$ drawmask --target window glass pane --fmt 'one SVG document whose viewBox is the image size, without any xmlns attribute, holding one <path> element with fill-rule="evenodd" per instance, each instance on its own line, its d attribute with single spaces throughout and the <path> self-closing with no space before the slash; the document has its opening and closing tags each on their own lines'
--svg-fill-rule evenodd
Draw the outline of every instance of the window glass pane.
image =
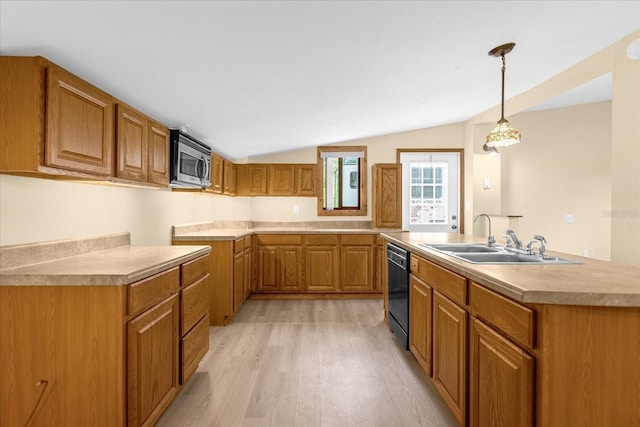
<svg viewBox="0 0 640 427">
<path fill-rule="evenodd" d="M 431 167 L 426 167 L 422 169 L 423 173 L 423 183 L 428 184 L 433 183 L 433 172 Z"/>
<path fill-rule="evenodd" d="M 436 175 L 435 183 L 441 184 L 443 181 L 443 168 L 438 167 L 438 168 L 435 169 Z"/>
<path fill-rule="evenodd" d="M 427 185 L 423 186 L 423 195 L 424 199 L 433 199 L 433 187 L 431 186 L 425 186 Z"/>
<path fill-rule="evenodd" d="M 414 198 L 420 198 L 422 197 L 421 188 L 420 186 L 411 186 L 411 197 Z"/>
<path fill-rule="evenodd" d="M 443 188 L 442 186 L 436 186 L 435 189 L 436 195 L 436 199 L 440 199 L 442 198 Z"/>
</svg>

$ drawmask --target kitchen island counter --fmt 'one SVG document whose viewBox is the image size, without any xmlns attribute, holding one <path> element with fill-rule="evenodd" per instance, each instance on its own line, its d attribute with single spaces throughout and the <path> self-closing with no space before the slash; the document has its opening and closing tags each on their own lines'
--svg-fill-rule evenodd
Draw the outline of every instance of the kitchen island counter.
<svg viewBox="0 0 640 427">
<path fill-rule="evenodd" d="M 525 265 L 473 264 L 425 247 L 421 244 L 458 243 L 486 243 L 486 239 L 456 234 L 442 233 L 382 232 L 381 236 L 387 240 L 454 272 L 462 275 L 503 295 L 523 303 L 597 306 L 640 307 L 640 268 L 626 265 L 549 251 L 550 255 L 561 257 L 580 262 L 580 264 L 540 265 Z"/>
</svg>

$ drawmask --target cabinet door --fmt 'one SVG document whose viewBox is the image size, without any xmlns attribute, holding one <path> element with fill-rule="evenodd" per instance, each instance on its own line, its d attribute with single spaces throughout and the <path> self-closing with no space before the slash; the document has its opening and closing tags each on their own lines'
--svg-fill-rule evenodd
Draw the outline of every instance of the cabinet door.
<svg viewBox="0 0 640 427">
<path fill-rule="evenodd" d="M 278 254 L 278 263 L 280 264 L 279 275 L 279 289 L 286 292 L 302 292 L 302 248 L 298 246 L 279 247 Z"/>
<path fill-rule="evenodd" d="M 122 178 L 131 179 L 139 181 L 147 181 L 148 171 L 148 158 L 147 147 L 148 143 L 147 128 L 147 120 L 145 116 L 133 109 L 121 104 L 117 104 L 117 161 L 116 176 Z"/>
<path fill-rule="evenodd" d="M 410 275 L 410 295 L 409 299 L 410 305 L 409 312 L 410 316 L 409 325 L 409 338 L 410 350 L 425 372 L 428 376 L 432 375 L 431 365 L 432 313 L 432 291 L 431 287 L 413 275 Z"/>
<path fill-rule="evenodd" d="M 158 184 L 164 185 L 168 185 L 170 172 L 169 165 L 169 145 L 170 137 L 168 128 L 161 124 L 153 121 L 148 121 L 148 181 Z"/>
<path fill-rule="evenodd" d="M 432 379 L 435 387 L 443 398 L 460 424 L 465 426 L 466 402 L 466 373 L 467 343 L 467 313 L 461 308 L 435 290 L 433 296 L 433 375 Z"/>
<path fill-rule="evenodd" d="M 395 228 L 402 228 L 402 173 L 401 164 L 375 164 L 373 167 L 373 188 L 372 192 L 374 208 L 372 214 L 372 222 L 374 227 Z"/>
<path fill-rule="evenodd" d="M 223 194 L 230 195 L 236 195 L 236 165 L 229 161 L 225 159 L 223 161 Z"/>
<path fill-rule="evenodd" d="M 211 186 L 210 190 L 214 193 L 221 194 L 223 191 L 223 158 L 215 153 L 212 153 L 211 158 Z"/>
<path fill-rule="evenodd" d="M 128 349 L 127 366 L 128 376 L 127 380 L 128 388 L 128 426 L 153 426 L 162 413 L 169 405 L 175 396 L 179 387 L 178 382 L 179 304 L 177 295 L 173 295 L 161 303 L 148 310 L 128 323 Z"/>
<path fill-rule="evenodd" d="M 252 252 L 251 245 L 247 246 L 247 238 L 245 238 L 244 263 L 244 295 L 243 299 L 246 300 L 249 296 L 251 292 L 252 276 Z M 252 239 L 248 236 L 249 241 Z"/>
<path fill-rule="evenodd" d="M 245 270 L 245 256 L 244 251 L 242 251 L 234 256 L 234 277 L 233 281 L 234 305 L 234 313 L 238 310 L 244 301 L 245 287 L 245 282 L 244 278 Z"/>
<path fill-rule="evenodd" d="M 295 193 L 295 173 L 294 175 L 295 168 L 293 164 L 269 164 L 268 177 L 269 190 L 268 194 L 272 196 L 293 196 Z"/>
<path fill-rule="evenodd" d="M 316 176 L 317 164 L 295 164 L 295 170 L 296 190 L 295 192 L 296 196 L 303 196 L 312 197 L 316 196 Z"/>
<path fill-rule="evenodd" d="M 529 427 L 533 425 L 534 362 L 534 358 L 478 320 L 474 319 L 472 323 L 470 346 L 470 425 L 476 427 L 485 426 L 508 427 Z"/>
<path fill-rule="evenodd" d="M 343 291 L 362 292 L 373 291 L 373 254 L 374 248 L 370 246 L 369 247 L 359 246 L 342 246 L 341 251 L 340 269 L 341 273 L 341 288 Z"/>
<path fill-rule="evenodd" d="M 268 165 L 264 164 L 249 164 L 244 166 L 245 191 L 247 196 L 267 196 L 267 170 Z"/>
<path fill-rule="evenodd" d="M 114 141 L 114 102 L 110 96 L 70 73 L 54 65 L 49 65 L 47 73 L 46 119 L 45 164 L 49 166 L 101 175 L 113 175 Z"/>
<path fill-rule="evenodd" d="M 305 290 L 309 292 L 334 292 L 339 290 L 339 267 L 340 259 L 339 254 L 340 250 L 338 245 L 334 246 L 310 246 L 305 249 L 305 262 L 306 266 L 305 277 Z"/>
<path fill-rule="evenodd" d="M 277 247 L 271 246 L 258 246 L 257 261 L 257 291 L 259 292 L 278 291 L 278 272 L 277 251 Z"/>
</svg>

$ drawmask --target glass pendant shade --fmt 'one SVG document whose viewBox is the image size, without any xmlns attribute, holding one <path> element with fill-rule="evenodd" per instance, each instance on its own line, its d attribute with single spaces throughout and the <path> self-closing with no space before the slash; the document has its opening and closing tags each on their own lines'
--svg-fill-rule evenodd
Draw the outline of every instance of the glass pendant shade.
<svg viewBox="0 0 640 427">
<path fill-rule="evenodd" d="M 519 143 L 521 140 L 521 133 L 513 128 L 505 118 L 501 118 L 493 130 L 486 136 L 486 145 L 489 147 L 503 147 L 513 145 Z"/>
</svg>

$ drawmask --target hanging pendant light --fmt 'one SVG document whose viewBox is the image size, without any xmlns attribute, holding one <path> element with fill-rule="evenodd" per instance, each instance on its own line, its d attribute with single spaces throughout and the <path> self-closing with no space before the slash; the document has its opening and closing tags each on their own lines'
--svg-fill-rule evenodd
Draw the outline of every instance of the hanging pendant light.
<svg viewBox="0 0 640 427">
<path fill-rule="evenodd" d="M 491 148 L 507 146 L 519 143 L 521 140 L 521 136 L 520 132 L 514 129 L 504 117 L 504 92 L 505 70 L 505 55 L 511 51 L 515 45 L 515 43 L 509 43 L 497 47 L 488 52 L 489 56 L 502 57 L 502 87 L 501 110 L 501 117 L 496 126 L 486 138 L 486 146 Z"/>
</svg>

